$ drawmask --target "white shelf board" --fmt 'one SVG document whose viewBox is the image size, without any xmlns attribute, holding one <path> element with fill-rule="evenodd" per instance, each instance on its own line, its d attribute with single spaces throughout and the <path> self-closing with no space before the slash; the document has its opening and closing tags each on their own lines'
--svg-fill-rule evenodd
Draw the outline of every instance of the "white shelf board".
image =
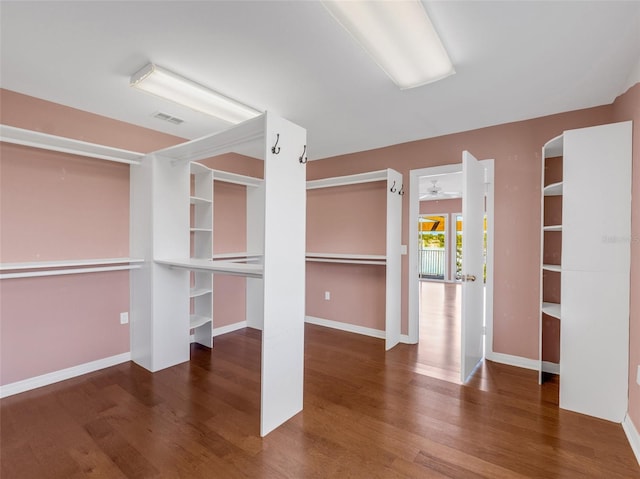
<svg viewBox="0 0 640 479">
<path fill-rule="evenodd" d="M 203 198 L 202 197 L 190 196 L 190 203 L 193 204 L 207 204 L 211 205 L 213 203 L 211 199 Z"/>
<path fill-rule="evenodd" d="M 546 186 L 545 188 L 544 186 L 544 196 L 559 196 L 563 194 L 563 182 L 557 182 L 559 183 L 554 183 Z"/>
<path fill-rule="evenodd" d="M 264 183 L 264 179 L 249 176 L 232 173 L 219 170 L 212 170 L 213 174 L 213 180 L 242 185 L 252 187 L 259 187 Z"/>
<path fill-rule="evenodd" d="M 255 118 L 246 121 L 225 130 L 197 139 L 160 150 L 152 153 L 158 157 L 180 162 L 194 162 L 225 153 L 234 152 L 257 158 L 264 159 L 264 134 L 266 113 Z"/>
<path fill-rule="evenodd" d="M 190 165 L 190 174 L 195 175 L 205 174 L 209 174 L 212 170 L 206 166 L 196 162 L 191 162 Z"/>
<path fill-rule="evenodd" d="M 87 142 L 14 127 L 6 125 L 0 125 L 0 141 L 20 145 L 81 156 L 128 164 L 139 165 L 141 160 L 145 155 L 141 153 Z"/>
<path fill-rule="evenodd" d="M 143 259 L 125 258 L 102 258 L 98 259 L 63 260 L 32 262 L 0 263 L 0 271 L 32 270 L 43 269 L 94 266 L 100 266 L 122 264 L 132 264 L 145 262 Z"/>
<path fill-rule="evenodd" d="M 562 225 L 547 225 L 549 226 L 544 226 L 543 229 L 545 231 L 554 232 L 558 232 L 562 231 Z"/>
<path fill-rule="evenodd" d="M 212 318 L 193 314 L 192 313 L 189 317 L 189 328 L 192 329 L 199 327 L 212 321 Z"/>
<path fill-rule="evenodd" d="M 561 306 L 559 303 L 543 302 L 542 307 L 542 312 L 550 316 L 554 317 L 558 319 L 561 319 Z"/>
<path fill-rule="evenodd" d="M 388 170 L 378 170 L 380 171 L 367 172 L 358 174 L 327 178 L 307 181 L 306 186 L 307 189 L 312 189 L 350 185 L 371 182 L 382 181 L 386 181 L 388 177 Z"/>
<path fill-rule="evenodd" d="M 357 254 L 337 253 L 306 253 L 306 261 L 313 262 L 341 263 L 348 264 L 363 264 L 386 265 L 386 255 Z"/>
<path fill-rule="evenodd" d="M 190 231 L 196 233 L 201 232 L 208 233 L 212 233 L 213 230 L 210 228 L 190 228 Z"/>
<path fill-rule="evenodd" d="M 222 260 L 226 259 L 231 260 L 253 260 L 262 258 L 264 255 L 261 253 L 236 252 L 235 252 L 229 253 L 217 253 L 212 255 L 212 260 Z"/>
<path fill-rule="evenodd" d="M 263 270 L 263 265 L 259 264 L 255 264 L 241 263 L 229 261 L 214 261 L 206 259 L 189 258 L 185 259 L 156 259 L 155 263 L 196 271 L 234 275 L 245 276 L 249 277 L 262 278 Z"/>
<path fill-rule="evenodd" d="M 543 148 L 544 148 L 544 157 L 549 158 L 558 157 L 563 155 L 563 135 L 560 135 L 546 142 Z"/>
<path fill-rule="evenodd" d="M 212 293 L 212 289 L 210 288 L 191 288 L 190 291 L 190 298 L 193 298 L 205 295 L 206 294 Z"/>
<path fill-rule="evenodd" d="M 543 264 L 542 268 L 544 270 L 556 272 L 562 272 L 561 267 L 560 265 L 548 264 Z"/>
</svg>

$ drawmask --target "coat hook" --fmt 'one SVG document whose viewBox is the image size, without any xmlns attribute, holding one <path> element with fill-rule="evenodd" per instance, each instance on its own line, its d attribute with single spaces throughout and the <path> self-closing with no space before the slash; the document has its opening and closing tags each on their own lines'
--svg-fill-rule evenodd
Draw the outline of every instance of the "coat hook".
<svg viewBox="0 0 640 479">
<path fill-rule="evenodd" d="M 276 141 L 271 150 L 273 154 L 279 154 L 281 148 L 277 146 L 279 141 L 279 134 L 278 132 Z"/>
<path fill-rule="evenodd" d="M 404 189 L 404 184 L 402 184 L 401 187 L 400 191 L 397 193 L 401 196 L 403 196 L 405 194 Z"/>
<path fill-rule="evenodd" d="M 398 190 L 395 188 L 396 182 L 394 179 L 392 187 L 390 188 L 390 192 L 394 193 Z"/>
<path fill-rule="evenodd" d="M 302 155 L 299 158 L 299 162 L 302 164 L 306 164 L 308 160 L 306 156 L 305 158 L 306 149 L 307 145 L 305 143 Z"/>
</svg>

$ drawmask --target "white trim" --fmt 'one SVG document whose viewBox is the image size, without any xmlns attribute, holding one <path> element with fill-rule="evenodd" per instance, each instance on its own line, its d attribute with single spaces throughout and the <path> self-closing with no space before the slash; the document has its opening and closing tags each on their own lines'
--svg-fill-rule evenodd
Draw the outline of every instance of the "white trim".
<svg viewBox="0 0 640 479">
<path fill-rule="evenodd" d="M 521 357 L 502 353 L 498 353 L 490 351 L 487 351 L 486 355 L 486 359 L 495 362 L 503 364 L 532 370 L 539 371 L 540 367 L 540 360 Z"/>
<path fill-rule="evenodd" d="M 385 339 L 386 335 L 385 331 L 336 321 L 310 316 L 305 316 L 305 322 L 312 324 L 362 335 L 373 337 L 380 339 Z"/>
<path fill-rule="evenodd" d="M 218 327 L 213 329 L 213 337 L 219 336 L 225 334 L 238 330 L 242 329 L 247 328 L 247 321 L 241 321 L 236 323 L 235 323 L 224 326 Z"/>
<path fill-rule="evenodd" d="M 623 430 L 625 431 L 628 440 L 638 462 L 640 465 L 640 435 L 638 431 L 630 417 L 627 412 L 622 423 Z"/>
<path fill-rule="evenodd" d="M 0 387 L 0 398 L 3 398 L 48 385 L 69 379 L 126 362 L 131 360 L 131 352 L 127 352 L 71 367 L 34 377 L 1 386 Z"/>
<path fill-rule="evenodd" d="M 555 363 L 547 361 L 542 361 L 542 372 L 547 373 L 558 375 L 560 374 L 560 367 L 559 363 Z"/>
</svg>

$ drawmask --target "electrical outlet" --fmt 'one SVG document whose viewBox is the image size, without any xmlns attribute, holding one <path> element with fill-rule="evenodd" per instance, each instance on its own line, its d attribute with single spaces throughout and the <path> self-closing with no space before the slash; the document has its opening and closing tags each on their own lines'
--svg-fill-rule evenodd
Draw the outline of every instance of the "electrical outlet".
<svg viewBox="0 0 640 479">
<path fill-rule="evenodd" d="M 331 299 L 331 293 L 329 291 L 325 291 L 324 295 L 324 299 L 328 301 L 329 300 Z"/>
<path fill-rule="evenodd" d="M 129 316 L 128 312 L 123 312 L 121 313 L 120 314 L 120 324 L 127 324 L 129 321 Z"/>
</svg>

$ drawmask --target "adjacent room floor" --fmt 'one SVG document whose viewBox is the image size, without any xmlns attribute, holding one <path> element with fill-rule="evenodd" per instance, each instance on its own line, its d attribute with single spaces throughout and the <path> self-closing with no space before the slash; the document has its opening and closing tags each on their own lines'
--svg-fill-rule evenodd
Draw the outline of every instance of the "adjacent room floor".
<svg viewBox="0 0 640 479">
<path fill-rule="evenodd" d="M 304 410 L 265 438 L 259 438 L 260 359 L 260 332 L 248 329 L 217 337 L 213 351 L 193 345 L 192 361 L 152 374 L 131 362 L 1 400 L 1 478 L 78 478 L 82 477 L 129 478 L 446 478 L 640 478 L 640 469 L 620 425 L 557 409 L 553 384 L 538 387 L 536 372 L 487 362 L 467 387 L 423 375 L 416 346 L 402 344 L 385 354 L 382 340 L 307 324 L 306 333 Z"/>
</svg>

